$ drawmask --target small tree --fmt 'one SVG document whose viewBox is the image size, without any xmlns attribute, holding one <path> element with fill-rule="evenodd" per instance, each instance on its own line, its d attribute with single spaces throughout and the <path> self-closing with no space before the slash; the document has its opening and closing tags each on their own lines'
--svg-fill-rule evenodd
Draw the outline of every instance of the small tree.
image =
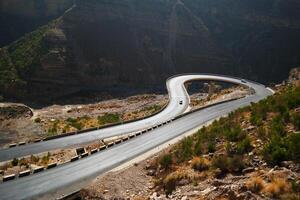
<svg viewBox="0 0 300 200">
<path fill-rule="evenodd" d="M 41 123 L 41 119 L 40 118 L 36 118 L 34 121 L 37 123 Z"/>
<path fill-rule="evenodd" d="M 170 154 L 166 154 L 163 156 L 162 157 L 159 162 L 161 166 L 165 169 L 171 168 L 170 167 L 172 163 L 172 156 Z"/>
<path fill-rule="evenodd" d="M 19 162 L 20 161 L 16 158 L 14 158 L 11 163 L 13 166 L 17 166 Z"/>
</svg>

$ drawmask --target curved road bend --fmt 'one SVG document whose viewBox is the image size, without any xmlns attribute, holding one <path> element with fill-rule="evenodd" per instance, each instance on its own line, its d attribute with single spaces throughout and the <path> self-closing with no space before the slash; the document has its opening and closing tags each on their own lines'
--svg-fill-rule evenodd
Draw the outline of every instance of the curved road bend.
<svg viewBox="0 0 300 200">
<path fill-rule="evenodd" d="M 111 148 L 75 162 L 61 165 L 53 169 L 47 170 L 43 172 L 29 176 L 0 184 L 0 199 L 29 199 L 36 198 L 48 193 L 57 191 L 62 188 L 73 187 L 82 181 L 92 179 L 96 176 L 132 159 L 190 130 L 200 125 L 224 115 L 238 108 L 248 105 L 252 102 L 256 102 L 272 94 L 272 92 L 259 84 L 248 82 L 242 83 L 241 80 L 224 77 L 208 75 L 184 75 L 172 78 L 168 82 L 168 87 L 170 94 L 170 102 L 166 110 L 173 107 L 176 112 L 183 112 L 188 105 L 189 98 L 183 84 L 187 81 L 196 80 L 216 80 L 244 84 L 254 89 L 255 94 L 236 100 L 213 106 L 185 116 L 171 123 L 153 130 L 149 134 L 145 134 L 127 142 L 118 145 Z M 178 104 L 178 100 L 183 100 L 183 110 Z M 174 82 L 171 80 L 177 80 Z M 84 136 L 87 134 L 81 134 Z"/>
<path fill-rule="evenodd" d="M 191 75 L 187 75 L 175 76 L 168 79 L 166 84 L 169 95 L 169 103 L 164 110 L 156 115 L 149 118 L 134 122 L 93 131 L 82 134 L 75 135 L 37 143 L 28 144 L 28 145 L 5 149 L 0 149 L 0 162 L 3 161 L 25 156 L 57 149 L 61 149 L 75 146 L 114 136 L 130 133 L 151 127 L 171 119 L 185 112 L 188 108 L 190 99 L 183 83 L 194 80 L 212 80 L 221 81 L 244 85 L 254 89 L 257 97 L 263 98 L 266 96 L 271 94 L 269 90 L 266 90 L 265 86 L 251 82 L 243 82 L 239 79 L 215 75 L 195 74 Z M 183 101 L 182 105 L 179 105 L 179 101 Z"/>
</svg>

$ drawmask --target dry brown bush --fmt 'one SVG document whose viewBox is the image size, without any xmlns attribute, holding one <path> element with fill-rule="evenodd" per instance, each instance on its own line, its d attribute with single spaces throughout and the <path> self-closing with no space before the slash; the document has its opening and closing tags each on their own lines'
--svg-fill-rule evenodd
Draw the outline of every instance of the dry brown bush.
<svg viewBox="0 0 300 200">
<path fill-rule="evenodd" d="M 193 169 L 199 171 L 203 171 L 208 169 L 210 165 L 210 163 L 208 159 L 199 157 L 194 157 L 192 160 L 191 165 Z"/>
<path fill-rule="evenodd" d="M 291 191 L 291 187 L 289 183 L 283 178 L 275 178 L 269 183 L 268 183 L 264 189 L 264 193 L 270 197 L 272 198 L 276 198 L 283 194 L 287 193 Z"/>
<path fill-rule="evenodd" d="M 263 190 L 266 185 L 265 181 L 260 177 L 251 177 L 250 180 L 247 181 L 246 184 L 247 189 L 255 193 L 259 193 L 262 189 Z"/>
</svg>

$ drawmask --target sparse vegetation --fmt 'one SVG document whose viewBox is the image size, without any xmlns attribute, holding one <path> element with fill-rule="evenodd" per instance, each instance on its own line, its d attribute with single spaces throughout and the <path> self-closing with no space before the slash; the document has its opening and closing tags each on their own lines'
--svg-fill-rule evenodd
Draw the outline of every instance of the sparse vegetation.
<svg viewBox="0 0 300 200">
<path fill-rule="evenodd" d="M 47 49 L 44 44 L 42 39 L 44 35 L 49 29 L 56 21 L 55 21 L 47 25 L 42 27 L 26 35 L 20 39 L 9 45 L 0 50 L 0 89 L 4 91 L 9 88 L 24 86 L 26 84 L 25 80 L 25 76 L 29 74 L 34 72 L 39 66 L 40 62 L 40 58 L 47 53 Z"/>
<path fill-rule="evenodd" d="M 263 153 L 265 160 L 269 162 L 270 164 L 275 165 L 280 164 L 282 161 L 287 160 L 293 160 L 297 162 L 300 162 L 299 150 L 300 148 L 300 133 L 294 133 L 289 136 L 285 137 L 275 136 L 272 137 L 270 141 L 265 147 Z"/>
<path fill-rule="evenodd" d="M 208 160 L 204 158 L 198 157 L 194 157 L 192 160 L 191 165 L 193 169 L 199 171 L 203 171 L 208 169 L 210 164 Z"/>
<path fill-rule="evenodd" d="M 162 106 L 160 105 L 152 105 L 154 106 L 149 106 L 142 109 L 141 111 L 144 112 L 146 111 L 151 113 L 152 114 L 157 112 L 161 110 L 162 108 Z"/>
<path fill-rule="evenodd" d="M 228 172 L 232 173 L 239 172 L 245 168 L 245 164 L 243 160 L 243 157 L 236 155 L 231 157 L 223 155 L 221 156 L 215 156 L 212 161 L 212 167 L 220 169 L 222 173 L 226 173 Z"/>
<path fill-rule="evenodd" d="M 98 123 L 101 125 L 116 123 L 120 122 L 121 120 L 120 115 L 117 113 L 106 113 L 105 115 L 101 116 L 98 117 Z"/>
<path fill-rule="evenodd" d="M 35 123 L 41 123 L 41 119 L 39 118 L 37 118 L 33 121 L 35 121 Z"/>
<path fill-rule="evenodd" d="M 77 118 L 77 119 L 72 118 L 68 118 L 66 121 L 68 124 L 69 125 L 77 129 L 78 130 L 82 130 L 84 126 L 80 121 L 81 120 Z"/>
<path fill-rule="evenodd" d="M 185 172 L 176 171 L 176 172 L 171 173 L 168 175 L 166 177 L 163 181 L 164 185 L 164 187 L 166 194 L 170 194 L 175 189 L 177 184 L 180 180 L 188 178 L 187 174 L 183 173 Z"/>
<path fill-rule="evenodd" d="M 160 165 L 165 169 L 171 168 L 170 167 L 172 163 L 172 156 L 170 154 L 166 154 L 162 156 L 159 161 Z"/>
<path fill-rule="evenodd" d="M 20 161 L 16 158 L 14 158 L 11 162 L 12 166 L 17 166 L 19 162 Z"/>
<path fill-rule="evenodd" d="M 291 191 L 290 184 L 285 180 L 287 179 L 279 178 L 275 178 L 269 183 L 268 183 L 264 189 L 264 193 L 268 195 L 269 197 L 273 198 L 277 198 L 281 195 L 283 194 Z"/>
<path fill-rule="evenodd" d="M 240 140 L 237 144 L 237 153 L 239 154 L 243 154 L 248 152 L 252 150 L 252 147 L 251 142 L 249 137 L 248 136 L 246 137 L 241 141 Z"/>
<path fill-rule="evenodd" d="M 227 173 L 236 173 L 240 174 L 245 168 L 249 166 L 250 153 L 259 140 L 264 142 L 260 144 L 260 150 L 256 149 L 255 153 L 256 157 L 262 157 L 270 166 L 279 165 L 284 161 L 289 160 L 300 163 L 300 133 L 295 132 L 299 129 L 299 114 L 296 110 L 300 104 L 300 87 L 288 87 L 287 89 L 264 100 L 245 108 L 240 109 L 219 120 L 214 122 L 209 127 L 204 127 L 192 136 L 185 138 L 172 149 L 168 155 L 168 159 L 173 160 L 173 167 L 165 174 L 161 174 L 164 178 L 168 177 L 167 181 L 161 183 L 168 193 L 173 190 L 177 179 L 176 173 L 178 166 L 184 166 L 190 164 L 196 173 L 211 172 L 217 176 L 221 176 Z M 264 193 L 271 197 L 280 197 L 290 191 L 290 185 L 286 180 L 280 179 L 274 179 L 269 183 L 258 177 L 255 177 L 246 182 L 246 187 L 254 193 Z M 210 153 L 217 152 L 212 159 L 203 159 L 201 155 Z M 250 126 L 251 124 L 255 126 L 248 130 L 246 125 Z M 291 132 L 287 127 L 295 127 Z M 295 197 L 295 194 L 289 197 Z"/>
<path fill-rule="evenodd" d="M 292 122 L 294 126 L 297 131 L 300 131 L 300 113 L 294 113 L 294 115 L 293 113 L 291 117 L 292 121 Z"/>
</svg>

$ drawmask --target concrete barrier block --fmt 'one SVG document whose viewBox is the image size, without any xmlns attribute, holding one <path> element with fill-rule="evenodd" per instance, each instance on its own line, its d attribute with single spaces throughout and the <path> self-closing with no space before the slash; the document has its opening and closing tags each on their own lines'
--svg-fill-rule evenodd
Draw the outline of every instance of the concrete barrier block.
<svg viewBox="0 0 300 200">
<path fill-rule="evenodd" d="M 141 135 L 141 132 L 137 132 L 139 133 L 136 133 L 136 137 L 137 136 Z"/>
<path fill-rule="evenodd" d="M 15 179 L 15 174 L 11 174 L 11 175 L 4 176 L 3 178 L 3 182 L 5 182 Z"/>
<path fill-rule="evenodd" d="M 99 150 L 100 151 L 104 150 L 108 147 L 105 145 L 104 145 L 100 147 Z"/>
<path fill-rule="evenodd" d="M 19 177 L 22 177 L 29 176 L 31 172 L 30 170 L 27 170 L 23 171 L 19 173 Z"/>
<path fill-rule="evenodd" d="M 91 154 L 97 153 L 98 151 L 98 149 L 92 149 L 91 152 Z"/>
<path fill-rule="evenodd" d="M 87 151 L 86 153 L 81 154 L 81 158 L 87 157 L 88 155 Z"/>
<path fill-rule="evenodd" d="M 111 142 L 107 144 L 107 146 L 108 148 L 113 146 L 114 144 L 114 142 Z"/>
<path fill-rule="evenodd" d="M 52 163 L 48 165 L 47 168 L 48 169 L 49 169 L 53 168 L 57 166 L 57 163 Z"/>
<path fill-rule="evenodd" d="M 119 144 L 123 141 L 120 139 L 119 139 L 115 141 L 115 144 Z"/>
<path fill-rule="evenodd" d="M 10 145 L 9 143 L 9 148 L 12 148 L 17 146 L 17 144 L 15 143 L 11 143 Z"/>
<path fill-rule="evenodd" d="M 126 137 L 122 139 L 123 142 L 129 140 L 129 137 Z"/>
<path fill-rule="evenodd" d="M 75 156 L 71 158 L 70 162 L 73 162 L 79 159 L 79 156 Z"/>
<path fill-rule="evenodd" d="M 18 145 L 21 146 L 25 145 L 26 143 L 24 140 L 23 142 L 19 142 Z"/>
<path fill-rule="evenodd" d="M 37 139 L 32 142 L 36 143 L 41 142 L 43 140 L 39 139 Z"/>
<path fill-rule="evenodd" d="M 33 173 L 35 173 L 42 172 L 44 169 L 44 167 L 37 167 L 39 168 L 35 168 L 33 171 Z"/>
<path fill-rule="evenodd" d="M 131 135 L 130 134 L 129 139 L 131 139 L 135 137 L 135 135 Z"/>
</svg>

